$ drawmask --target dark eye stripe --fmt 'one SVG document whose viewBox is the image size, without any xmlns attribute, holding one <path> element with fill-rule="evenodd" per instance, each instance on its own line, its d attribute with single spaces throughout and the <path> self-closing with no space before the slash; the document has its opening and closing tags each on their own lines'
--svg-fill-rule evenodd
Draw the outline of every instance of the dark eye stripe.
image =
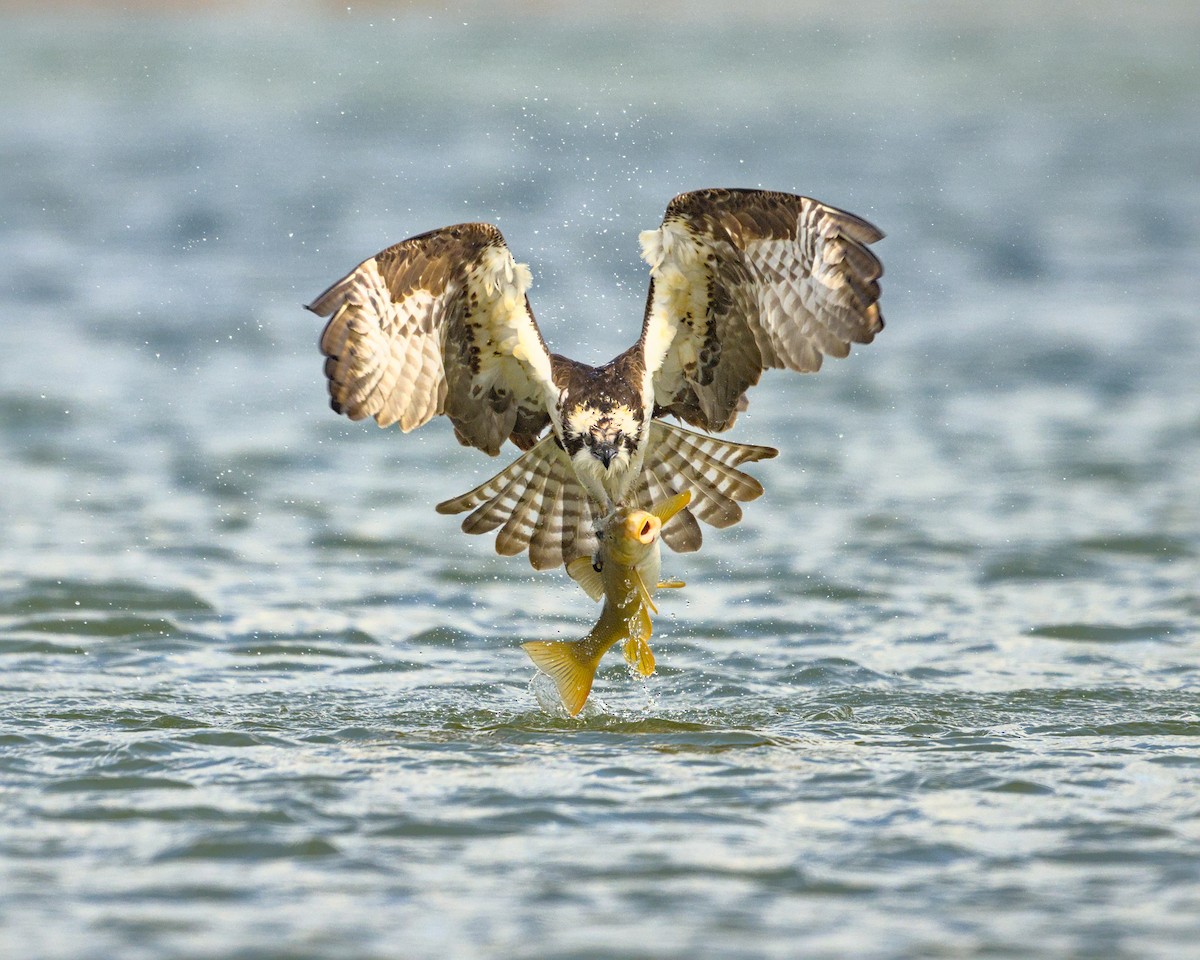
<svg viewBox="0 0 1200 960">
<path fill-rule="evenodd" d="M 584 444 L 584 438 L 580 435 L 570 434 L 566 434 L 563 439 L 562 446 L 569 456 L 573 456 L 583 448 Z"/>
</svg>

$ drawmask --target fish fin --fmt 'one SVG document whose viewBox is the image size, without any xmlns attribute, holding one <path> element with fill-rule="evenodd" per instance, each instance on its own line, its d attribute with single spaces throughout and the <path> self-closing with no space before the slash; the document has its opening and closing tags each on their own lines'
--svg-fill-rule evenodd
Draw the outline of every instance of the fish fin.
<svg viewBox="0 0 1200 960">
<path fill-rule="evenodd" d="M 655 614 L 659 612 L 653 601 L 652 595 L 650 591 L 647 587 L 639 571 L 635 569 L 633 578 L 639 595 L 646 607 Z"/>
<path fill-rule="evenodd" d="M 685 489 L 666 500 L 653 505 L 649 512 L 658 517 L 664 525 L 681 510 L 690 504 L 693 492 L 689 489 Z"/>
<path fill-rule="evenodd" d="M 685 587 L 686 583 L 680 580 L 669 580 L 665 581 L 659 581 L 657 585 L 657 589 L 679 589 Z"/>
<path fill-rule="evenodd" d="M 652 634 L 652 623 L 647 606 L 640 604 L 635 617 L 627 621 L 628 634 L 623 645 L 623 651 L 627 663 L 643 676 L 653 675 L 655 668 L 654 656 L 649 646 L 648 641 Z M 641 589 L 645 589 L 638 574 L 635 579 Z"/>
<path fill-rule="evenodd" d="M 645 637 L 638 636 L 628 638 L 624 645 L 623 652 L 627 663 L 643 677 L 649 677 L 655 673 L 655 660 L 654 655 Z"/>
<path fill-rule="evenodd" d="M 580 641 L 532 641 L 521 644 L 536 666 L 553 680 L 560 698 L 569 715 L 576 716 L 582 709 L 590 693 L 600 656 L 590 656 L 582 649 Z"/>
<path fill-rule="evenodd" d="M 592 558 L 586 556 L 579 557 L 567 564 L 567 574 L 580 585 L 592 600 L 599 601 L 604 595 L 603 575 L 595 569 Z"/>
</svg>

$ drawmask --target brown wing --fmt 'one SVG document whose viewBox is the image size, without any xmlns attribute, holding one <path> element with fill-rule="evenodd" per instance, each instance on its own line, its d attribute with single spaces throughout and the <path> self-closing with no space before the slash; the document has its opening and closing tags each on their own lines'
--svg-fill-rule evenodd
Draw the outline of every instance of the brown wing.
<svg viewBox="0 0 1200 960">
<path fill-rule="evenodd" d="M 653 372 L 656 407 L 704 429 L 721 432 L 732 424 L 747 389 L 757 383 L 766 368 L 784 368 L 804 372 L 819 370 L 823 356 L 846 357 L 852 342 L 869 343 L 884 326 L 878 303 L 883 267 L 867 245 L 882 239 L 882 231 L 856 216 L 805 197 L 767 191 L 714 189 L 681 194 L 668 205 L 661 228 L 641 233 L 642 256 L 651 266 L 651 282 L 642 333 L 647 368 Z"/>
<path fill-rule="evenodd" d="M 333 409 L 355 420 L 373 416 L 382 428 L 397 423 L 405 433 L 444 413 L 452 420 L 459 441 L 495 456 L 506 438 L 527 450 L 549 422 L 547 407 L 558 396 L 551 377 L 549 357 L 525 295 L 531 281 L 528 267 L 515 263 L 499 230 L 490 224 L 470 223 L 447 227 L 403 241 L 365 261 L 315 299 L 307 308 L 321 316 L 332 316 L 320 339 Z"/>
</svg>

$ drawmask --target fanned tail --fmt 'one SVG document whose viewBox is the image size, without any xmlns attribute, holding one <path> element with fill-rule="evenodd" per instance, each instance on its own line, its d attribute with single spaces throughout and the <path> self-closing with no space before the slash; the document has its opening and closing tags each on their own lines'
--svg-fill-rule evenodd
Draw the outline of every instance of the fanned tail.
<svg viewBox="0 0 1200 960">
<path fill-rule="evenodd" d="M 465 533 L 479 534 L 497 530 L 496 549 L 501 555 L 514 556 L 528 549 L 531 566 L 539 570 L 554 568 L 581 556 L 591 556 L 597 548 L 591 502 L 575 475 L 570 461 L 552 435 L 548 435 L 509 466 L 471 491 L 438 504 L 436 510 L 443 514 L 455 514 L 471 511 L 461 525 Z"/>
<path fill-rule="evenodd" d="M 594 555 L 596 548 L 594 507 L 575 475 L 570 459 L 550 434 L 505 469 L 467 493 L 437 504 L 438 513 L 451 514 L 470 512 L 461 525 L 465 533 L 480 534 L 497 530 L 496 552 L 511 556 L 528 550 L 531 565 L 538 570 L 552 569 L 580 557 Z M 693 492 L 691 503 L 662 525 L 662 540 L 675 552 L 690 552 L 699 549 L 703 538 L 698 520 L 720 529 L 735 524 L 743 516 L 739 504 L 761 496 L 763 488 L 755 478 L 736 468 L 741 464 L 771 458 L 778 454 L 772 447 L 733 443 L 655 420 L 651 425 L 648 453 L 629 502 L 647 511 L 689 489 Z"/>
<path fill-rule="evenodd" d="M 739 464 L 773 458 L 779 452 L 771 447 L 733 443 L 656 420 L 651 425 L 648 453 L 632 500 L 645 510 L 689 488 L 693 493 L 690 505 L 663 525 L 662 540 L 677 553 L 698 550 L 703 539 L 698 520 L 719 528 L 729 527 L 741 520 L 742 512 L 739 503 L 754 500 L 764 492 L 757 479 L 736 468 Z"/>
</svg>

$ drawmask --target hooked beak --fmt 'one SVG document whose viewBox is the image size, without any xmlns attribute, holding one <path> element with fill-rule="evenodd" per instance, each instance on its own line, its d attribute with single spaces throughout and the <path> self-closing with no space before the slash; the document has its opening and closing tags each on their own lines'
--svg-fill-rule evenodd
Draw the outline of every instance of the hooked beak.
<svg viewBox="0 0 1200 960">
<path fill-rule="evenodd" d="M 593 445 L 591 449 L 592 455 L 601 461 L 604 467 L 607 469 L 616 455 L 618 449 L 616 444 L 609 442 L 600 442 Z"/>
</svg>

